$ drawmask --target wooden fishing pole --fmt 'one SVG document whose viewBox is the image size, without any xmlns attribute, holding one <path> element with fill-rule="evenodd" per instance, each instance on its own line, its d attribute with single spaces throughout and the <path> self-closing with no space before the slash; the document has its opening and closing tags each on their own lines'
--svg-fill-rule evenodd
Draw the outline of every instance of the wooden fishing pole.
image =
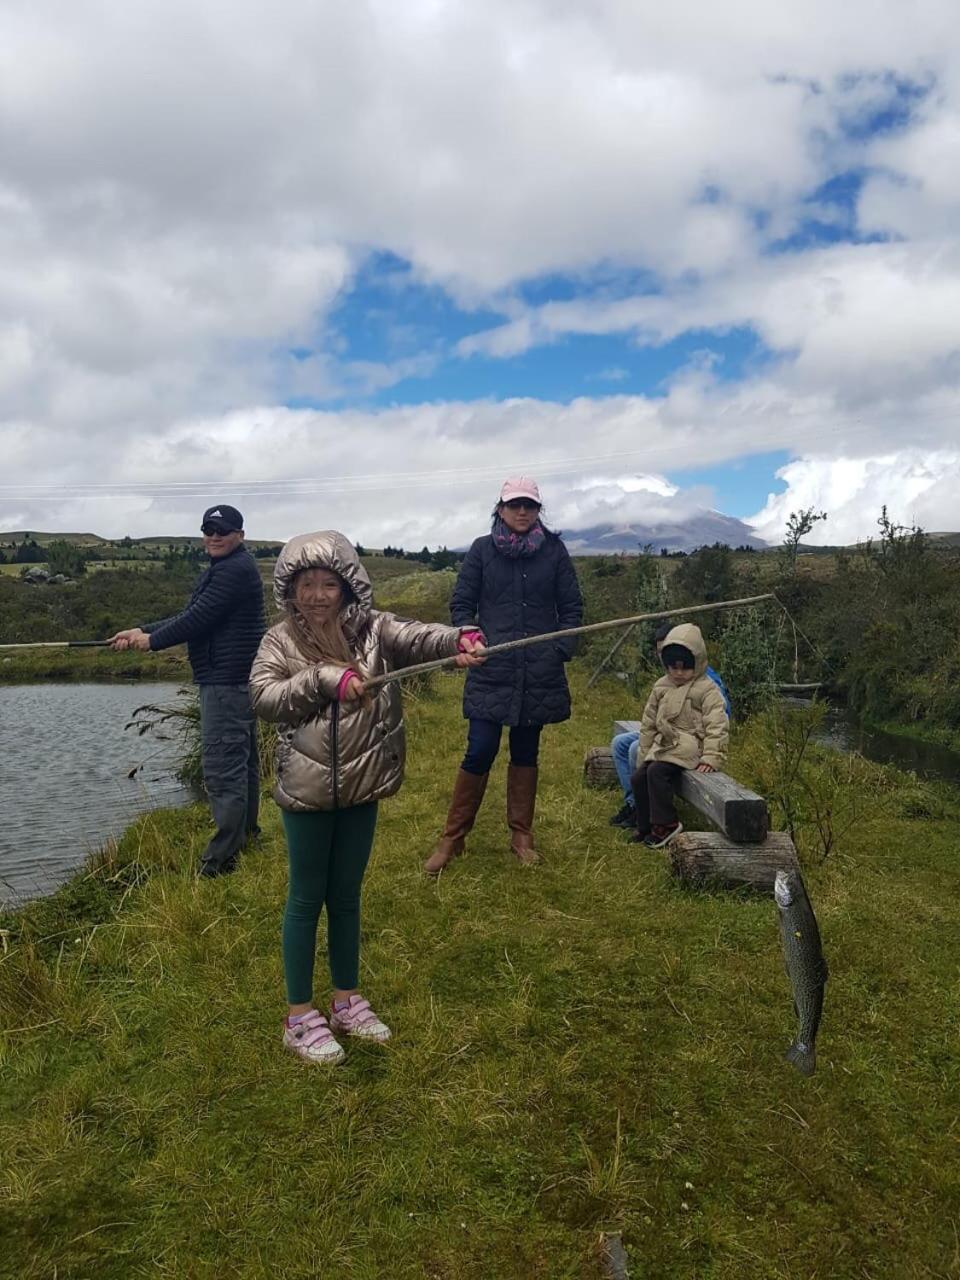
<svg viewBox="0 0 960 1280">
<path fill-rule="evenodd" d="M 108 640 L 80 640 L 78 641 L 31 642 L 0 644 L 0 650 L 41 648 L 46 647 L 69 648 L 104 647 L 110 645 Z"/>
<path fill-rule="evenodd" d="M 770 593 L 736 600 L 689 606 L 677 609 L 663 610 L 546 633 L 539 634 L 475 650 L 477 656 L 486 657 L 541 643 L 628 626 L 632 626 L 640 622 L 736 607 L 744 607 L 775 599 L 775 595 Z M 456 665 L 457 654 L 449 657 L 418 664 L 367 679 L 362 682 L 365 690 L 370 690 L 404 678 Z"/>
</svg>

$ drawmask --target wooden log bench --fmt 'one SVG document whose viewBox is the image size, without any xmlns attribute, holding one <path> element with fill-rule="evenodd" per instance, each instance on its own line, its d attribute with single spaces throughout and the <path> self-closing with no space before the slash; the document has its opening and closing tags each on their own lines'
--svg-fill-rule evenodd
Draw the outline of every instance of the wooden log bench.
<svg viewBox="0 0 960 1280">
<path fill-rule="evenodd" d="M 683 774 L 679 796 L 717 829 L 705 832 L 684 831 L 666 846 L 674 876 L 684 882 L 698 887 L 710 883 L 718 886 L 772 891 L 777 870 L 798 871 L 798 860 L 793 842 L 787 833 L 769 831 L 769 809 L 764 798 L 737 783 L 731 776 L 718 771 L 708 774 L 687 770 Z M 609 788 L 618 784 L 610 746 L 588 748 L 584 761 L 584 778 L 587 786 Z M 640 721 L 619 720 L 614 723 L 613 733 L 639 732 Z"/>
</svg>

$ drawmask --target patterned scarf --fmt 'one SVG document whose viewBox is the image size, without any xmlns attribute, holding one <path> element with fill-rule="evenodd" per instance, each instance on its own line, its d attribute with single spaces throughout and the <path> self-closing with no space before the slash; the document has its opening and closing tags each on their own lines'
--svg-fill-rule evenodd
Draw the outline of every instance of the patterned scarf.
<svg viewBox="0 0 960 1280">
<path fill-rule="evenodd" d="M 528 558 L 534 555 L 545 542 L 545 530 L 538 520 L 525 534 L 519 534 L 511 530 L 499 516 L 493 521 L 492 534 L 494 545 L 501 554 L 510 559 Z"/>
</svg>

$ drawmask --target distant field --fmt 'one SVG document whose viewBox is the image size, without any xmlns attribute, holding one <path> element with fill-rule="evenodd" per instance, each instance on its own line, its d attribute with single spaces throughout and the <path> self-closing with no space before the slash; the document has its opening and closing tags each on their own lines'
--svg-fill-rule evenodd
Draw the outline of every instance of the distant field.
<svg viewBox="0 0 960 1280">
<path fill-rule="evenodd" d="M 116 561 L 89 561 L 86 567 L 88 573 L 129 569 L 134 571 L 153 570 L 158 571 L 164 569 L 161 561 L 131 560 L 118 560 Z M 19 577 L 23 569 L 36 568 L 48 569 L 46 562 L 37 564 L 0 564 L 0 574 L 12 577 Z"/>
</svg>

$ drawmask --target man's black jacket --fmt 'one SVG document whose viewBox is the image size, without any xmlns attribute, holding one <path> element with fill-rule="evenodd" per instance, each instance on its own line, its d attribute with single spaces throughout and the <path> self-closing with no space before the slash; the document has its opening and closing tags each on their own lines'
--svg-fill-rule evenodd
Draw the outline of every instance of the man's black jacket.
<svg viewBox="0 0 960 1280">
<path fill-rule="evenodd" d="M 243 684 L 248 681 L 251 666 L 266 628 L 262 582 L 256 562 L 242 545 L 226 556 L 213 559 L 200 578 L 184 611 L 171 618 L 149 624 L 143 628 L 150 636 L 150 650 L 160 650 L 185 642 L 194 678 L 198 684 Z"/>
</svg>

